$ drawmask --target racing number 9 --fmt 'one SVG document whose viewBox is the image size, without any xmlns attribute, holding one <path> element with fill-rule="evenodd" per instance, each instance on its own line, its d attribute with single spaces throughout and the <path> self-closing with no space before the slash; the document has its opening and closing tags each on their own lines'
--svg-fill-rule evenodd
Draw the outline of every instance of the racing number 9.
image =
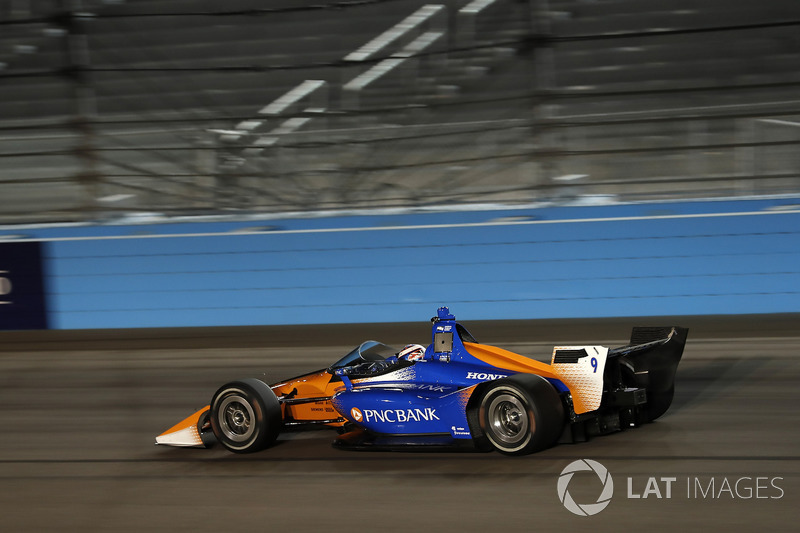
<svg viewBox="0 0 800 533">
<path fill-rule="evenodd" d="M 593 357 L 592 356 L 590 363 L 593 369 L 593 373 L 595 373 L 597 372 L 598 364 L 597 358 Z"/>
</svg>

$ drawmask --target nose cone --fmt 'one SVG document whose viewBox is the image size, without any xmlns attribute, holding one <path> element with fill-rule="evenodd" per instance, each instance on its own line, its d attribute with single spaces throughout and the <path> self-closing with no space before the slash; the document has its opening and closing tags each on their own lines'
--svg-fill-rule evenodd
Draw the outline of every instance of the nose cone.
<svg viewBox="0 0 800 533">
<path fill-rule="evenodd" d="M 156 437 L 156 444 L 163 445 L 183 447 L 206 447 L 198 429 L 198 423 L 200 419 L 209 409 L 208 405 Z"/>
</svg>

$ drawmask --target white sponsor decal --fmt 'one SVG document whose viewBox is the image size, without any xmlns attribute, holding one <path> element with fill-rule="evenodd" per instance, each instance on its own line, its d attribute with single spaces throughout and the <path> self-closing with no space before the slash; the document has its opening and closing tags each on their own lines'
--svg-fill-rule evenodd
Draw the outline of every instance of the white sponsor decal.
<svg viewBox="0 0 800 533">
<path fill-rule="evenodd" d="M 414 422 L 441 420 L 436 414 L 434 408 L 428 408 L 422 409 L 417 408 L 413 409 L 378 410 L 370 409 L 364 409 L 364 417 L 366 422 L 387 422 L 391 423 Z"/>
<path fill-rule="evenodd" d="M 507 377 L 507 375 L 503 374 L 480 373 L 472 372 L 468 372 L 465 379 L 482 380 L 480 381 L 493 380 Z"/>
<path fill-rule="evenodd" d="M 466 436 L 471 437 L 471 433 L 465 428 L 463 427 L 451 426 L 451 433 L 454 437 L 457 436 Z"/>
<path fill-rule="evenodd" d="M 450 387 L 446 387 L 442 385 L 422 384 L 411 384 L 408 388 L 422 391 L 441 392 L 443 393 L 452 388 Z"/>
</svg>

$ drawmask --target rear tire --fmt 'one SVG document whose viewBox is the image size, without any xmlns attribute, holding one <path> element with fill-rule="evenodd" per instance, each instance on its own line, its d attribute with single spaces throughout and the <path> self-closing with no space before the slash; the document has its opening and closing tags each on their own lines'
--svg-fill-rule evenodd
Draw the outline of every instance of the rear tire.
<svg viewBox="0 0 800 533">
<path fill-rule="evenodd" d="M 213 396 L 210 409 L 210 421 L 213 432 L 219 442 L 230 451 L 237 453 L 252 453 L 263 449 L 273 444 L 277 438 L 282 422 L 280 403 L 272 390 L 260 380 L 248 378 L 228 383 L 219 389 Z"/>
<path fill-rule="evenodd" d="M 493 447 L 501 453 L 509 455 L 522 455 L 532 453 L 552 446 L 560 436 L 564 426 L 564 409 L 560 398 L 553 386 L 542 377 L 530 374 L 520 374 L 488 383 L 484 390 L 478 408 L 477 417 L 482 431 Z"/>
</svg>

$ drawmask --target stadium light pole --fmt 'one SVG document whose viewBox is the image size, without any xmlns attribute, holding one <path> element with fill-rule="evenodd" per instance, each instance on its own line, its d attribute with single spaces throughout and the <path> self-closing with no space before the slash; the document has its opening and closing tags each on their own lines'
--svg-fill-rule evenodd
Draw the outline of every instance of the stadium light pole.
<svg viewBox="0 0 800 533">
<path fill-rule="evenodd" d="M 64 71 L 72 86 L 73 113 L 72 123 L 79 139 L 75 147 L 75 153 L 81 163 L 81 170 L 76 177 L 78 183 L 86 189 L 86 201 L 84 207 L 87 219 L 96 218 L 99 205 L 97 200 L 100 195 L 100 177 L 98 173 L 95 149 L 95 137 L 92 122 L 97 115 L 95 94 L 89 78 L 90 56 L 89 45 L 85 25 L 94 15 L 82 11 L 82 0 L 64 0 L 60 3 L 65 9 L 57 18 L 64 31 L 66 64 Z"/>
<path fill-rule="evenodd" d="M 555 65 L 553 44 L 550 39 L 552 30 L 551 17 L 548 0 L 530 0 L 530 30 L 532 42 L 533 66 L 531 80 L 533 87 L 532 118 L 532 133 L 534 144 L 538 145 L 539 151 L 549 151 L 552 147 L 554 133 L 543 130 L 543 125 L 556 116 L 556 105 L 548 103 L 543 96 L 555 88 Z M 552 178 L 556 175 L 555 164 L 552 157 L 548 156 L 537 161 L 538 175 L 532 177 L 532 190 L 538 190 L 543 186 L 547 188 L 553 184 Z"/>
</svg>

